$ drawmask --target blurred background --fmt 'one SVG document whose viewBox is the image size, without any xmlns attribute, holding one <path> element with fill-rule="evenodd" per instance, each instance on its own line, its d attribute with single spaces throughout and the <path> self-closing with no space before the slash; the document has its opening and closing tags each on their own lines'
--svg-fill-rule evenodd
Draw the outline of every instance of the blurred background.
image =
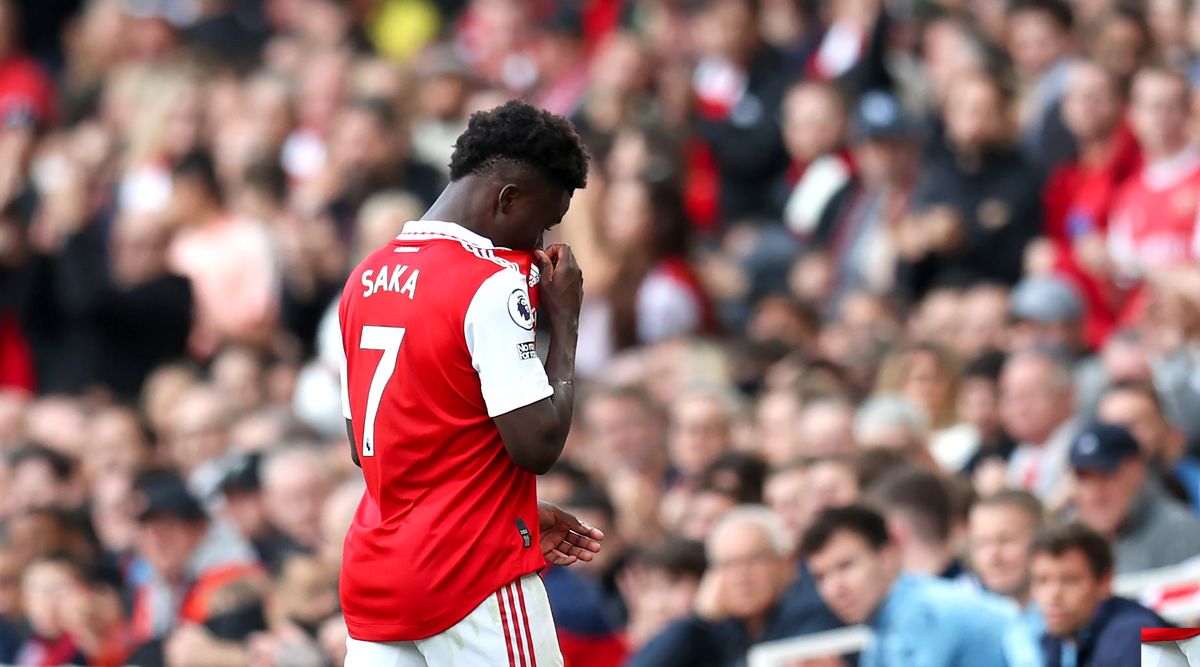
<svg viewBox="0 0 1200 667">
<path fill-rule="evenodd" d="M 588 285 L 581 319 L 576 420 L 562 462 L 540 480 L 540 492 L 608 533 L 596 561 L 544 573 L 568 666 L 677 665 L 654 644 L 699 615 L 710 640 L 703 665 L 740 665 L 750 644 L 839 627 L 794 548 L 820 510 L 863 500 L 881 508 L 906 570 L 1011 597 L 1029 609 L 1029 544 L 1042 520 L 1078 519 L 1109 541 L 1119 575 L 1175 565 L 1200 554 L 1200 235 L 1200 168 L 1194 96 L 1200 77 L 1200 4 L 1177 0 L 0 0 L 0 664 L 340 666 L 346 639 L 335 586 L 342 538 L 364 487 L 347 451 L 339 398 L 336 301 L 351 266 L 424 212 L 445 183 L 452 144 L 470 114 L 517 96 L 572 119 L 593 155 L 590 177 L 555 238 L 574 247 Z M 1139 450 L 1099 443 L 1115 464 L 1094 466 L 1070 449 L 1080 427 L 1095 418 L 1125 426 Z M 712 530 L 736 505 L 770 508 L 750 537 Z M 737 567 L 742 576 L 696 601 L 705 573 Z M 978 503 L 1008 488 L 1030 492 L 1011 502 Z M 753 544 L 755 564 L 728 550 Z"/>
</svg>

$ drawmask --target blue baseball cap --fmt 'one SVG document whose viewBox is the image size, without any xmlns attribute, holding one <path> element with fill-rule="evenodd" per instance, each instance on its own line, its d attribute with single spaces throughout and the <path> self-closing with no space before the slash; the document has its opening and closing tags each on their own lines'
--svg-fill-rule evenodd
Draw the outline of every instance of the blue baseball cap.
<svg viewBox="0 0 1200 667">
<path fill-rule="evenodd" d="M 1069 461 L 1072 469 L 1111 473 L 1125 460 L 1140 455 L 1140 447 L 1129 431 L 1120 425 L 1098 422 L 1093 422 L 1084 428 L 1073 440 L 1069 452 Z"/>
<path fill-rule="evenodd" d="M 859 102 L 855 113 L 854 126 L 857 135 L 864 140 L 895 140 L 909 138 L 913 133 L 913 127 L 895 96 L 882 90 L 873 90 L 863 95 Z"/>
</svg>

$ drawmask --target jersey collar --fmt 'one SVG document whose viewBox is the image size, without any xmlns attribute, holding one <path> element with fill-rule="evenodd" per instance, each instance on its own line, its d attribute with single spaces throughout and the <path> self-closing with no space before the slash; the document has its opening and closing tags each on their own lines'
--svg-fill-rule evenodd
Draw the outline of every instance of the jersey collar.
<svg viewBox="0 0 1200 667">
<path fill-rule="evenodd" d="M 402 231 L 396 238 L 402 241 L 445 239 L 457 240 L 480 248 L 491 249 L 495 247 L 490 240 L 456 223 L 432 220 L 413 220 L 406 223 Z"/>
</svg>

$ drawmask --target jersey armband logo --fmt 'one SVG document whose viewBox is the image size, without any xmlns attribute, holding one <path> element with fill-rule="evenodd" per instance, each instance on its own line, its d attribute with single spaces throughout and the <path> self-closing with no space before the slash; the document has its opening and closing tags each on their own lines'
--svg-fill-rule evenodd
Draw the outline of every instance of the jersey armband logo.
<svg viewBox="0 0 1200 667">
<path fill-rule="evenodd" d="M 517 344 L 518 353 L 521 360 L 528 360 L 535 359 L 537 356 L 534 341 L 529 341 L 527 342 L 522 342 Z"/>
<path fill-rule="evenodd" d="M 536 317 L 530 303 L 529 298 L 525 291 L 521 289 L 515 289 L 510 295 L 508 299 L 508 311 L 512 320 L 520 327 L 527 330 L 533 330 Z"/>
</svg>

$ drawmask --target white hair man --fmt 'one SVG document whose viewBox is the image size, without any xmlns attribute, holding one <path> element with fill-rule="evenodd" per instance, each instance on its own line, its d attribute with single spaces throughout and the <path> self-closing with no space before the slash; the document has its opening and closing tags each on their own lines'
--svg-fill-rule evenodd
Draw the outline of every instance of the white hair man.
<svg viewBox="0 0 1200 667">
<path fill-rule="evenodd" d="M 699 664 L 726 667 L 742 664 L 749 646 L 755 643 L 830 629 L 839 625 L 821 602 L 810 582 L 798 581 L 793 544 L 783 520 L 772 510 L 760 505 L 742 505 L 729 510 L 712 529 L 706 542 L 708 564 L 697 593 L 693 614 L 671 625 L 650 641 L 628 664 L 632 667 L 680 667 Z"/>
</svg>

